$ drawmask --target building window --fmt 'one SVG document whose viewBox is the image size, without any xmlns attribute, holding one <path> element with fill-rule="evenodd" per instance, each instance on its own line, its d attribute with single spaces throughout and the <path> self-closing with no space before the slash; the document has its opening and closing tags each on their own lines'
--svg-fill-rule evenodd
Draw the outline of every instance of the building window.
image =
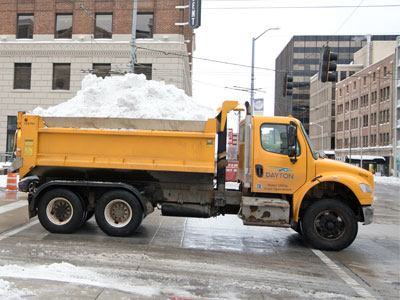
<svg viewBox="0 0 400 300">
<path fill-rule="evenodd" d="M 17 129 L 17 117 L 15 116 L 8 116 L 7 119 L 7 137 L 6 148 L 6 152 L 11 154 L 13 150 L 14 141 L 16 129 Z"/>
<path fill-rule="evenodd" d="M 343 114 L 343 104 L 339 104 L 341 105 L 338 105 L 337 112 L 339 114 Z"/>
<path fill-rule="evenodd" d="M 342 80 L 346 79 L 346 71 L 341 71 L 340 74 L 340 81 L 344 81 Z"/>
<path fill-rule="evenodd" d="M 17 24 L 17 34 L 16 38 L 19 39 L 31 39 L 33 38 L 34 20 L 34 15 L 32 14 L 20 14 L 22 15 L 18 15 Z"/>
<path fill-rule="evenodd" d="M 72 38 L 72 14 L 58 14 L 56 15 L 55 34 L 55 38 L 59 38 L 70 39 Z"/>
<path fill-rule="evenodd" d="M 349 120 L 345 120 L 345 130 L 349 130 Z"/>
<path fill-rule="evenodd" d="M 337 131 L 339 132 L 343 131 L 343 121 L 341 121 L 337 123 Z"/>
<path fill-rule="evenodd" d="M 31 87 L 31 63 L 15 63 L 14 68 L 14 89 L 28 89 L 28 91 Z"/>
<path fill-rule="evenodd" d="M 372 113 L 371 115 L 371 119 L 370 123 L 371 121 L 371 126 L 376 126 L 377 124 L 377 113 Z"/>
<path fill-rule="evenodd" d="M 104 39 L 111 39 L 112 37 L 112 13 L 102 14 L 98 13 L 100 14 L 96 14 L 95 19 L 94 39 L 99 39 L 101 38 Z"/>
<path fill-rule="evenodd" d="M 68 63 L 54 63 L 53 66 L 53 80 L 52 89 L 55 90 L 69 90 L 70 88 L 70 64 Z"/>
<path fill-rule="evenodd" d="M 147 80 L 151 80 L 152 78 L 152 64 L 135 64 L 134 71 L 135 74 L 143 74 L 145 75 Z"/>
<path fill-rule="evenodd" d="M 357 86 L 356 82 L 357 83 L 358 82 L 354 81 L 353 88 L 355 90 Z"/>
<path fill-rule="evenodd" d="M 152 13 L 138 13 L 137 16 L 136 38 L 153 38 L 154 17 Z"/>
<path fill-rule="evenodd" d="M 345 102 L 344 107 L 344 112 L 347 113 L 349 112 L 349 106 L 350 108 L 349 103 L 350 102 Z"/>
<path fill-rule="evenodd" d="M 387 68 L 385 65 L 384 70 L 384 74 L 383 74 L 385 78 L 387 75 Z"/>
<path fill-rule="evenodd" d="M 110 76 L 111 66 L 111 64 L 93 64 L 93 73 L 98 77 L 106 78 L 104 77 L 109 76 Z"/>
<path fill-rule="evenodd" d="M 366 76 L 364 76 L 363 79 L 363 84 L 365 87 L 366 83 Z"/>
<path fill-rule="evenodd" d="M 358 109 L 358 98 L 351 100 L 351 109 L 352 111 Z"/>
<path fill-rule="evenodd" d="M 373 81 L 376 81 L 376 72 L 373 72 Z"/>
<path fill-rule="evenodd" d="M 390 86 L 386 87 L 386 99 L 389 100 L 390 100 L 390 87 L 388 87 Z"/>
<path fill-rule="evenodd" d="M 363 127 L 368 127 L 368 115 L 363 115 Z"/>
</svg>

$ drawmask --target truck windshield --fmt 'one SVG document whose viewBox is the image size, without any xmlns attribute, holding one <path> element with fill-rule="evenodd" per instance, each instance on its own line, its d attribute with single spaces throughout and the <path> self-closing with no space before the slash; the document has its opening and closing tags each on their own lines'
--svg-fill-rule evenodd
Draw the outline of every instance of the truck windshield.
<svg viewBox="0 0 400 300">
<path fill-rule="evenodd" d="M 300 123 L 301 129 L 305 137 L 310 150 L 312 154 L 313 158 L 317 160 L 318 159 L 318 155 L 317 154 L 313 149 L 312 144 L 302 124 L 303 123 Z"/>
</svg>

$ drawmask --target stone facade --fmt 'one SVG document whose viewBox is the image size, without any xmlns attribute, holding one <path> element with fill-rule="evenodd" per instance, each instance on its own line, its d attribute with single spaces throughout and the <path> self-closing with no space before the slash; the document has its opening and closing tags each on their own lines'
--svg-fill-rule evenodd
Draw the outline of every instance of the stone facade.
<svg viewBox="0 0 400 300">
<path fill-rule="evenodd" d="M 46 107 L 58 104 L 72 98 L 80 88 L 81 81 L 88 71 L 93 69 L 93 63 L 111 64 L 111 69 L 114 74 L 123 74 L 129 71 L 131 51 L 132 9 L 133 1 L 129 0 L 35 0 L 18 0 L 14 1 L 0 0 L 0 153 L 9 151 L 11 142 L 10 129 L 10 120 L 16 116 L 18 111 L 28 111 L 38 106 Z M 153 80 L 164 81 L 184 90 L 188 96 L 192 94 L 191 64 L 194 47 L 194 32 L 187 27 L 188 9 L 181 7 L 188 4 L 188 0 L 150 0 L 138 2 L 138 13 L 153 13 L 152 38 L 136 39 L 136 63 L 150 65 Z M 96 13 L 112 13 L 112 39 L 94 39 L 95 17 Z M 52 85 L 53 77 L 53 64 L 66 63 L 70 64 L 70 86 L 68 90 L 55 90 Z M 55 39 L 56 14 L 73 14 L 72 35 L 70 39 Z M 30 89 L 14 89 L 15 64 L 31 63 L 31 78 Z M 17 39 L 17 19 L 20 14 L 34 14 L 32 38 Z"/>
</svg>

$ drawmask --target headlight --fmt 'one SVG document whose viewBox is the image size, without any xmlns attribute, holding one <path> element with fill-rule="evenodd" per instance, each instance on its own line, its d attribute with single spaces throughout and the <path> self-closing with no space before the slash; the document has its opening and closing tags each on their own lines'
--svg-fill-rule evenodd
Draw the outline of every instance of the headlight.
<svg viewBox="0 0 400 300">
<path fill-rule="evenodd" d="M 367 184 L 360 183 L 359 186 L 362 191 L 362 192 L 367 193 L 372 193 L 372 191 L 371 187 Z"/>
</svg>

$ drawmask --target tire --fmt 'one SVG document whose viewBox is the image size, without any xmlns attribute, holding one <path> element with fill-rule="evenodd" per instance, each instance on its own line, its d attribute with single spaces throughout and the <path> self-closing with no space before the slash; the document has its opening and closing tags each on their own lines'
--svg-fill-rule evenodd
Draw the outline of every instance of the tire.
<svg viewBox="0 0 400 300">
<path fill-rule="evenodd" d="M 347 247 L 355 240 L 358 230 L 358 225 L 356 217 L 351 208 L 339 200 L 331 199 L 325 199 L 316 202 L 309 207 L 305 212 L 302 222 L 302 230 L 305 238 L 310 243 L 312 247 L 322 250 L 328 250 L 339 251 Z"/>
<path fill-rule="evenodd" d="M 293 227 L 291 228 L 299 234 L 299 235 L 303 236 L 302 225 L 301 221 L 299 219 L 298 225 L 297 223 L 297 227 L 293 228 Z"/>
<path fill-rule="evenodd" d="M 70 233 L 75 231 L 81 226 L 85 211 L 82 203 L 79 197 L 73 192 L 67 189 L 57 188 L 59 189 L 54 189 L 47 192 L 39 199 L 38 210 L 38 214 L 39 220 L 43 227 L 50 232 L 55 233 Z"/>
<path fill-rule="evenodd" d="M 140 225 L 143 219 L 143 210 L 137 198 L 132 194 L 123 190 L 114 190 L 106 193 L 98 200 L 95 210 L 95 216 L 97 224 L 102 230 L 105 233 L 112 236 L 118 236 L 123 237 L 132 235 Z"/>
</svg>

